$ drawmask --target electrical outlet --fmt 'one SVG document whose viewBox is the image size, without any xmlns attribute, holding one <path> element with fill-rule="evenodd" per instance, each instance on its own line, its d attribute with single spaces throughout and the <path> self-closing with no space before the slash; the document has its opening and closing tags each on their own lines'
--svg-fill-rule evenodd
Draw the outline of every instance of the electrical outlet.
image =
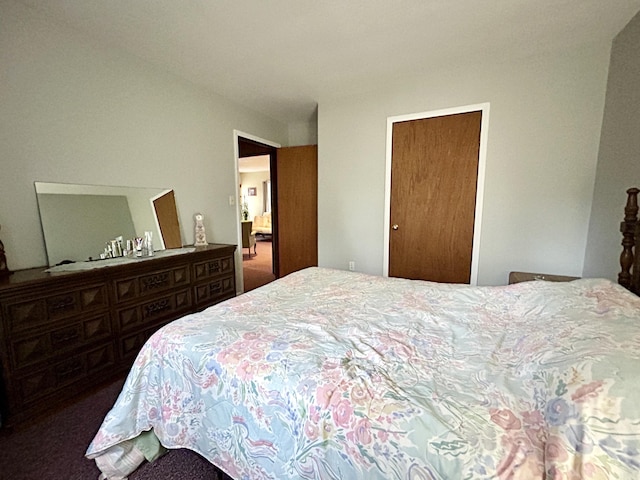
<svg viewBox="0 0 640 480">
<path fill-rule="evenodd" d="M 350 271 L 354 271 L 355 269 L 355 261 L 349 261 L 349 269 Z"/>
</svg>

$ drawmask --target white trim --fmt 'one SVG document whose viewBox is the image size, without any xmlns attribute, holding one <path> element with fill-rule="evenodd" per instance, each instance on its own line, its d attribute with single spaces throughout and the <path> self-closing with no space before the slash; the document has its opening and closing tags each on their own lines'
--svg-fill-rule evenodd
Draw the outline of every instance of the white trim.
<svg viewBox="0 0 640 480">
<path fill-rule="evenodd" d="M 415 120 L 476 111 L 482 112 L 476 197 L 470 283 L 472 285 L 477 285 L 478 275 L 479 251 L 480 246 L 483 205 L 487 150 L 490 103 L 478 104 L 431 111 L 395 116 L 387 118 L 385 181 L 385 194 L 383 246 L 383 276 L 387 277 L 389 268 L 390 201 L 391 177 L 392 143 L 393 123 Z"/>
<path fill-rule="evenodd" d="M 235 129 L 233 130 L 234 150 L 234 166 L 235 164 L 233 194 L 235 199 L 236 215 L 237 245 L 240 247 L 236 249 L 235 263 L 236 265 L 236 292 L 238 295 L 244 292 L 244 283 L 242 263 L 243 258 L 242 245 L 242 235 L 241 218 L 239 196 L 240 193 L 238 189 L 239 181 L 239 155 L 238 140 L 240 137 L 267 145 L 276 148 L 281 148 L 280 144 Z"/>
</svg>

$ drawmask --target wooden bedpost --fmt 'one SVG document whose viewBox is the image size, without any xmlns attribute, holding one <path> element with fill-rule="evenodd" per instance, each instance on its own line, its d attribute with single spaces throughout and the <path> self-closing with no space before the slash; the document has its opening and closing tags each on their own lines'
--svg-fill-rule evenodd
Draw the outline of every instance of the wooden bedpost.
<svg viewBox="0 0 640 480">
<path fill-rule="evenodd" d="M 627 190 L 628 197 L 625 209 L 625 216 L 623 221 L 620 226 L 620 230 L 623 234 L 623 238 L 622 242 L 623 250 L 620 256 L 620 264 L 622 269 L 618 276 L 618 283 L 628 289 L 635 291 L 639 286 L 632 283 L 632 274 L 637 279 L 639 272 L 637 267 L 632 269 L 634 265 L 634 247 L 637 233 L 638 223 L 638 205 L 637 198 L 640 191 L 638 188 L 631 188 Z M 636 266 L 639 262 L 635 262 Z"/>
</svg>

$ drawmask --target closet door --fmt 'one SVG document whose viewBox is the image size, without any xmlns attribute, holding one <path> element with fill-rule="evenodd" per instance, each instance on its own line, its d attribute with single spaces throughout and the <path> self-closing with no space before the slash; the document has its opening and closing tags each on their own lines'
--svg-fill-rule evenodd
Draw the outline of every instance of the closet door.
<svg viewBox="0 0 640 480">
<path fill-rule="evenodd" d="M 389 276 L 453 283 L 470 283 L 479 156 L 482 111 L 470 112 L 394 123 L 392 134 L 389 252 Z"/>
<path fill-rule="evenodd" d="M 309 146 L 277 148 L 276 169 L 277 186 L 275 192 L 277 203 L 277 246 L 278 252 L 276 256 L 278 264 L 277 275 L 281 277 L 298 270 L 311 266 L 317 266 L 318 260 L 317 193 L 318 189 L 317 160 L 317 145 Z"/>
</svg>

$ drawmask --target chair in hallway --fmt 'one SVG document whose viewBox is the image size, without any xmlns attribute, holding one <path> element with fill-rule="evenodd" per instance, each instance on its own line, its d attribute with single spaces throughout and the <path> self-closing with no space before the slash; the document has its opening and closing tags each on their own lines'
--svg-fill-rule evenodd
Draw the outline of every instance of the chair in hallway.
<svg viewBox="0 0 640 480">
<path fill-rule="evenodd" d="M 248 248 L 249 254 L 251 257 L 251 247 L 253 247 L 255 256 L 256 252 L 256 239 L 255 235 L 252 231 L 252 221 L 242 221 L 242 248 Z"/>
</svg>

